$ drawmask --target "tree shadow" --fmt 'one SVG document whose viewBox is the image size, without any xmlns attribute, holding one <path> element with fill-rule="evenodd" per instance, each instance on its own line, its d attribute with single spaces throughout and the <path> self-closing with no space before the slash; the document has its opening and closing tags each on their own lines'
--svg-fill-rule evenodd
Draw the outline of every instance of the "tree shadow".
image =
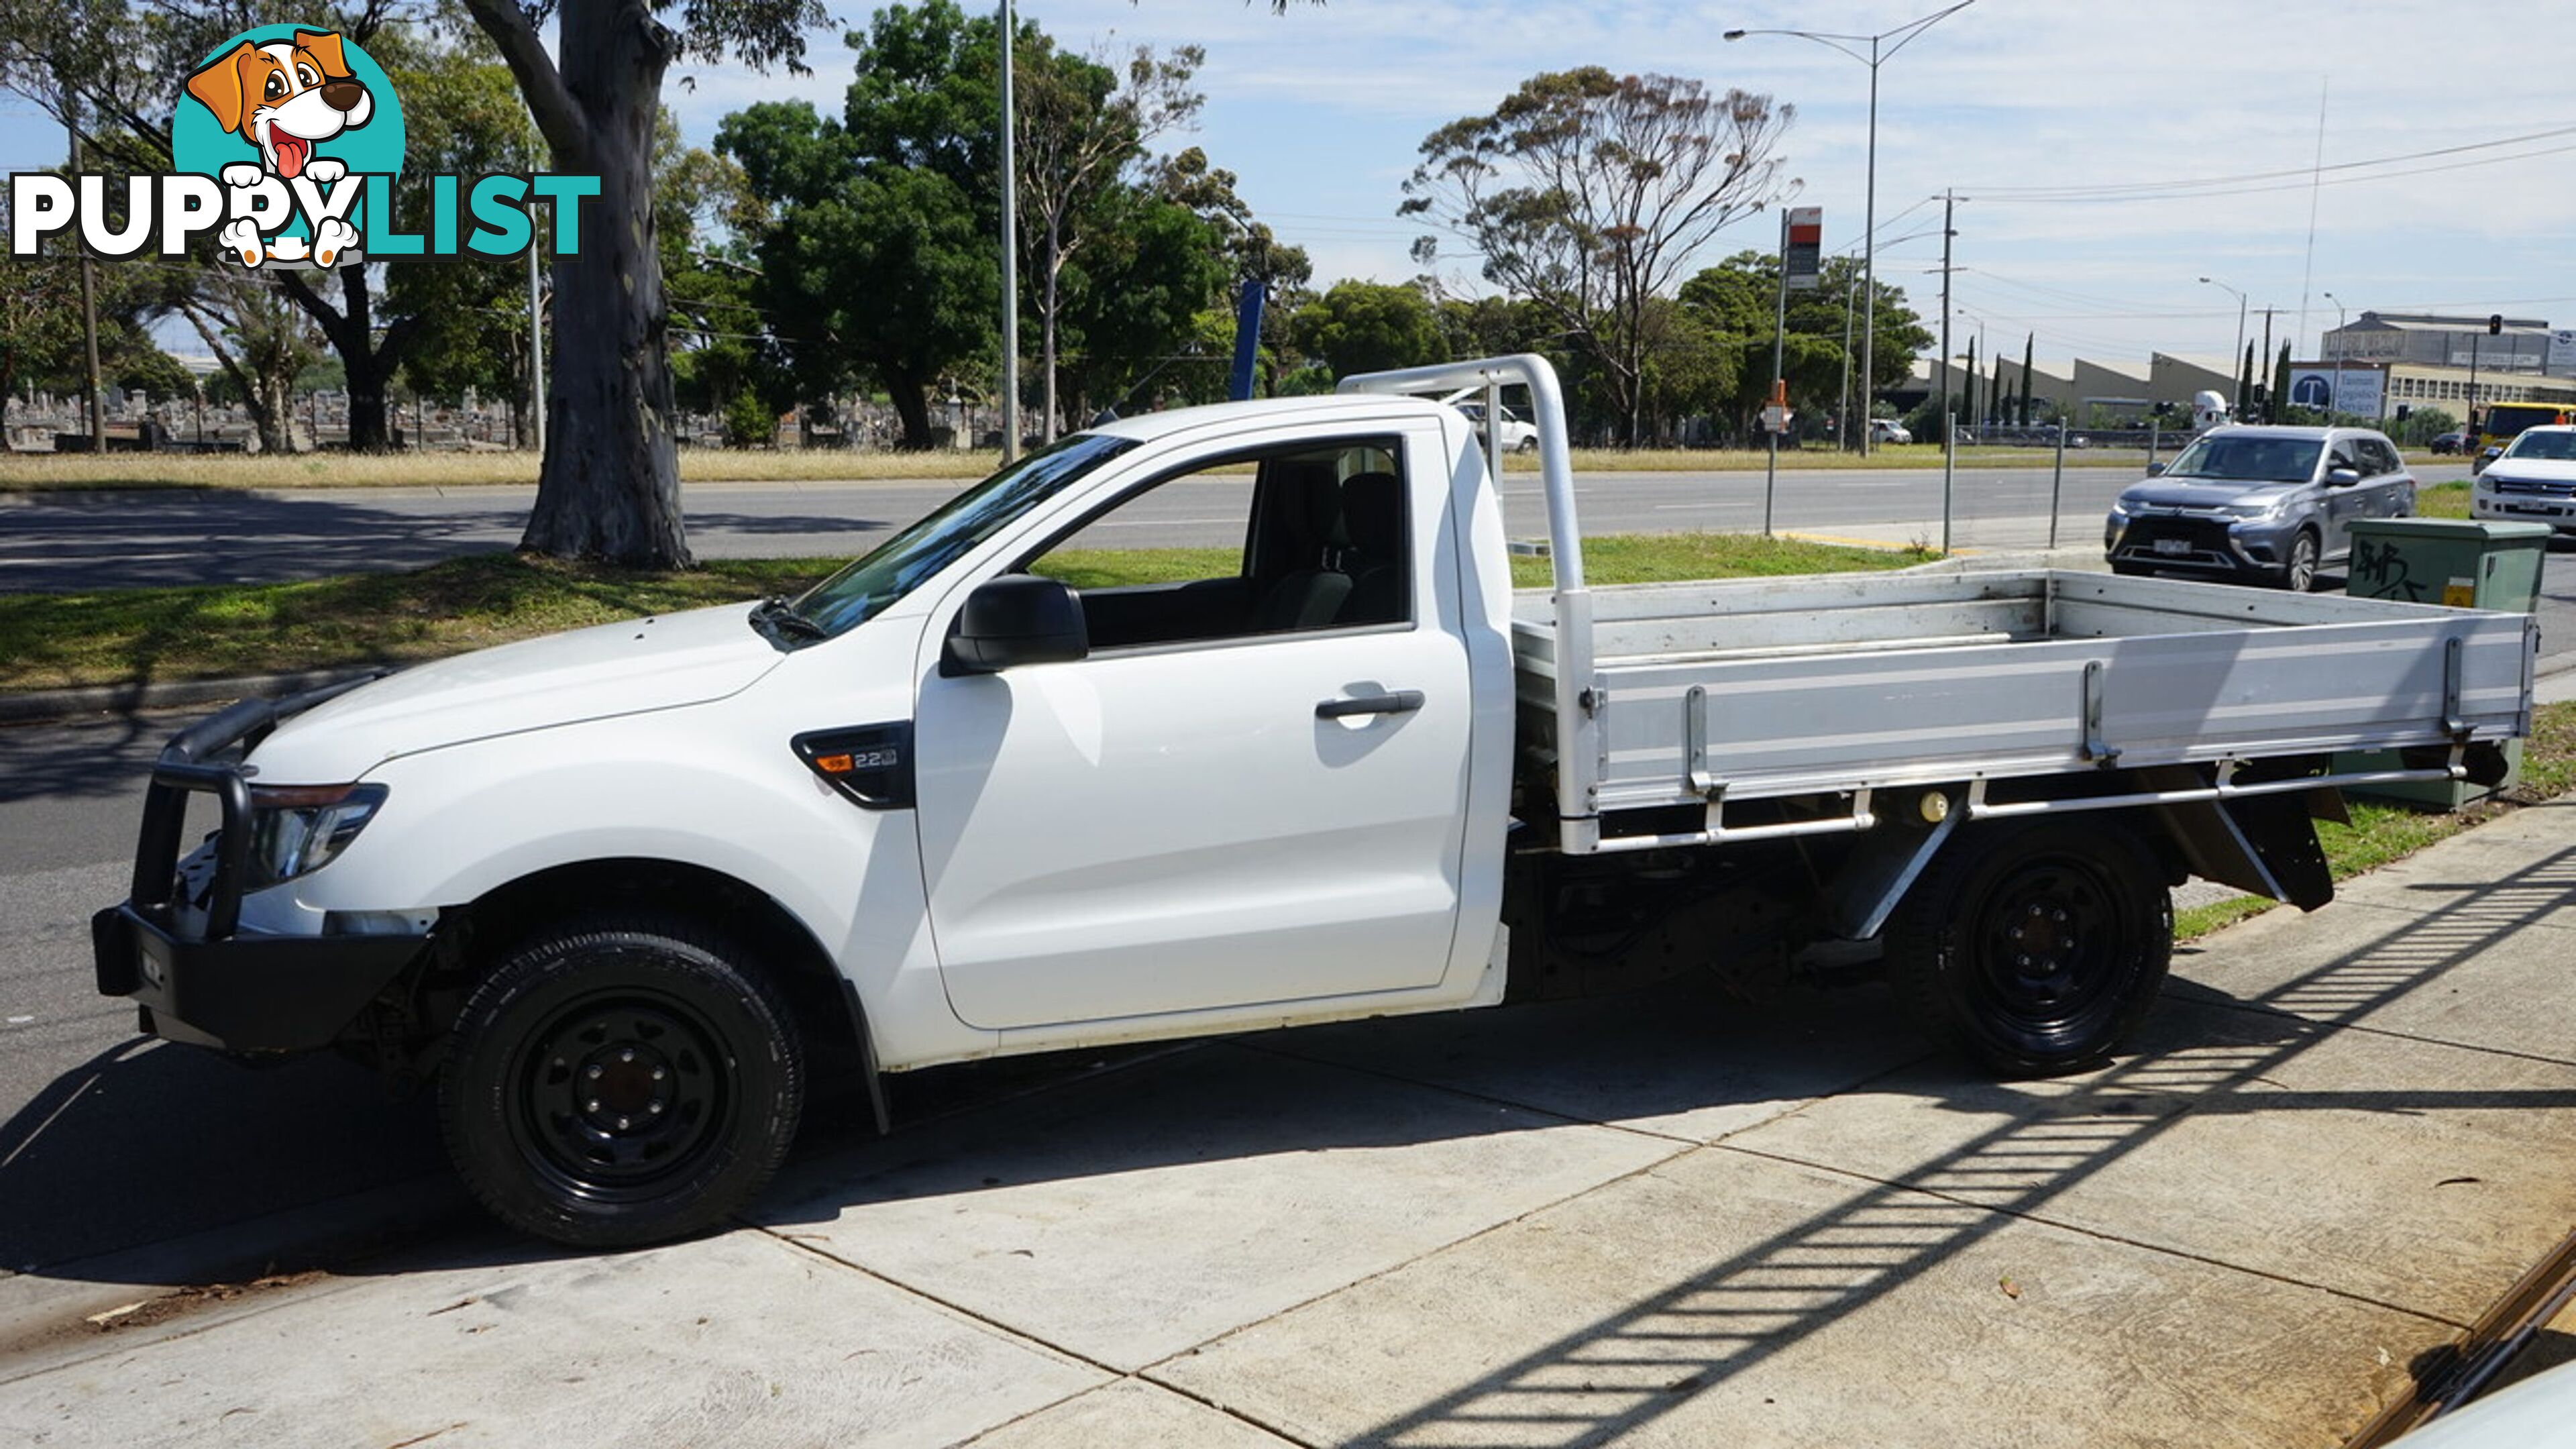
<svg viewBox="0 0 2576 1449">
<path fill-rule="evenodd" d="M 2267 1079 L 2318 1042 L 2415 990 L 2576 897 L 2576 849 L 2493 883 L 2488 892 L 2409 922 L 2366 948 L 2241 1002 L 2201 987 L 2185 993 L 2233 1008 L 2245 1032 L 2222 1044 L 2180 1043 L 2124 1061 L 2030 1105 L 2008 1122 L 1608 1317 L 1586 1325 L 1347 1441 L 1353 1444 L 1606 1445 L 1663 1417 L 1709 1386 L 1760 1364 L 1880 1300 L 2006 1226 L 2044 1215 L 2052 1203 L 2193 1116 L 2215 1112 L 2493 1110 L 2576 1107 L 2576 1092 L 2282 1092 Z M 1651 1364 L 1653 1383 L 1629 1389 L 1601 1365 Z M 1992 1108 L 1978 1087 L 1956 1094 L 1971 1111 Z"/>
<path fill-rule="evenodd" d="M 52 492 L 1 497 L 0 593 L 56 593 L 166 586 L 290 582 L 358 573 L 409 570 L 472 553 L 506 552 L 517 548 L 530 514 L 525 490 L 493 490 L 509 497 L 459 505 L 457 499 L 360 501 L 347 495 L 267 494 L 225 489 L 175 489 L 144 492 Z M 856 556 L 903 524 L 880 516 L 816 511 L 771 515 L 724 508 L 689 509 L 684 519 L 709 557 L 777 552 L 728 546 L 726 539 L 812 539 L 811 547 L 788 552 Z"/>
</svg>

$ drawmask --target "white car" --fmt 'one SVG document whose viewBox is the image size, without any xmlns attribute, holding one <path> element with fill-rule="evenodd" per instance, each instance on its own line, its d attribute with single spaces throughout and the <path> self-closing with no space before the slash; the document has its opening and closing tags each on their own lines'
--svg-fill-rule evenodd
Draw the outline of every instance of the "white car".
<svg viewBox="0 0 2576 1449">
<path fill-rule="evenodd" d="M 1767 970 L 1807 944 L 1879 940 L 1919 1022 L 2013 1075 L 2065 1070 L 2114 1050 L 2155 1005 L 2171 951 L 2168 882 L 2192 871 L 2314 908 L 2331 896 L 2308 814 L 2343 778 L 2305 771 L 2317 738 L 2446 757 L 2401 777 L 2501 779 L 2501 741 L 2529 717 L 2531 634 L 2525 617 L 2367 600 L 2263 600 L 2213 606 L 2170 583 L 2042 571 L 1589 587 L 1555 372 L 1527 355 L 1345 379 L 1340 394 L 1165 411 L 1080 432 L 966 490 L 803 596 L 669 614 L 506 645 L 287 700 L 246 699 L 180 733 L 151 769 L 130 896 L 92 919 L 98 991 L 140 1007 L 144 1032 L 257 1060 L 338 1046 L 405 1086 L 436 1081 L 442 1130 L 463 1180 L 505 1222 L 585 1248 L 647 1243 L 712 1226 L 747 1203 L 783 1158 L 812 1080 L 849 1080 L 887 1117 L 879 1074 L 975 1058 L 1579 995 L 1694 969 Z M 1553 591 L 1515 591 L 1501 495 L 1467 419 L 1417 392 L 1526 386 L 1538 417 Z M 1175 495 L 1243 541 L 1202 578 L 1072 587 L 1060 574 Z M 189 796 L 215 795 L 222 827 L 190 850 Z"/>
<path fill-rule="evenodd" d="M 1873 419 L 1869 425 L 1869 435 L 1871 442 L 1879 444 L 1909 444 L 1914 441 L 1910 431 L 1895 419 Z"/>
<path fill-rule="evenodd" d="M 1500 408 L 1501 415 L 1498 427 L 1500 447 L 1505 453 L 1534 452 L 1538 447 L 1538 430 L 1535 424 L 1508 406 Z M 1485 431 L 1484 407 L 1481 401 L 1455 401 L 1450 404 L 1470 421 L 1480 434 Z"/>
<path fill-rule="evenodd" d="M 2472 486 L 2473 516 L 2478 519 L 2545 523 L 2561 533 L 2576 534 L 2576 426 L 2535 426 L 2520 433 L 2475 479 Z"/>
</svg>

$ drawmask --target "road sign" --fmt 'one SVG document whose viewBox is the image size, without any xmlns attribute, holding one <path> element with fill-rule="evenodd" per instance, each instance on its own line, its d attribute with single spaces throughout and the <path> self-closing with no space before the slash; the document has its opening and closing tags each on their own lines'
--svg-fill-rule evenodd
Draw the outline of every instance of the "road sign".
<svg viewBox="0 0 2576 1449">
<path fill-rule="evenodd" d="M 1785 209 L 1783 255 L 1787 288 L 1795 290 L 1814 289 L 1820 285 L 1821 263 L 1822 207 L 1793 207 Z"/>
</svg>

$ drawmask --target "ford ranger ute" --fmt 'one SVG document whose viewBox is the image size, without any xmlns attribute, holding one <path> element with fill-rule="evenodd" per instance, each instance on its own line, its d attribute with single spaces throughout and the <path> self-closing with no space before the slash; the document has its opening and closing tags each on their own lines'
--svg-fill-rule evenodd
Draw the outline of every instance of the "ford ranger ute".
<svg viewBox="0 0 2576 1449">
<path fill-rule="evenodd" d="M 144 1031 L 250 1058 L 337 1047 L 436 1097 L 461 1177 L 501 1220 L 574 1246 L 641 1244 L 706 1228 L 755 1197 L 787 1150 L 811 1081 L 846 1075 L 882 1101 L 881 1075 L 973 1058 L 1564 997 L 1699 970 L 1751 983 L 1808 953 L 1875 958 L 1934 1032 L 1997 1073 L 2063 1072 L 2114 1052 L 2152 1006 L 2170 958 L 2169 887 L 2193 874 L 2313 908 L 2332 894 L 2311 823 L 2361 780 L 2494 778 L 2500 742 L 2528 730 L 2535 637 L 2527 616 L 2071 572 L 1914 572 L 1594 588 L 1586 583 L 1559 383 L 1542 359 L 1512 356 L 1347 379 L 1337 395 L 1187 409 L 1102 424 L 1001 470 L 797 597 L 693 611 L 515 643 L 292 699 L 242 701 L 177 735 L 152 771 L 130 897 L 94 920 L 99 989 L 137 1002 Z M 1490 441 L 1436 394 L 1527 386 L 1537 424 L 1553 587 L 1515 593 Z M 1116 545 L 1125 511 L 1156 497 L 1240 541 L 1204 578 L 1076 590 L 1060 578 L 1065 553 Z M 2398 750 L 2399 768 L 2335 774 L 2337 751 Z M 190 804 L 214 831 L 188 847 Z"/>
</svg>

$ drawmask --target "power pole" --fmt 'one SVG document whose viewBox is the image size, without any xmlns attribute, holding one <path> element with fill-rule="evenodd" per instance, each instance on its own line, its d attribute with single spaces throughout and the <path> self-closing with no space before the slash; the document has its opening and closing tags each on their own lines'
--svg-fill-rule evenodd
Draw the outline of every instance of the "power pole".
<svg viewBox="0 0 2576 1449">
<path fill-rule="evenodd" d="M 1001 49 L 1000 92 L 1001 130 L 999 151 L 1001 176 L 1002 358 L 1002 461 L 1006 466 L 1017 459 L 1020 434 L 1016 249 L 1017 245 L 1014 76 L 1015 26 L 1012 0 L 1000 0 Z"/>
<path fill-rule="evenodd" d="M 1946 189 L 1944 197 L 1942 312 L 1940 378 L 1940 410 L 1943 450 L 1942 528 L 1941 550 L 1945 557 L 1952 549 L 1953 498 L 1955 450 L 1953 437 L 1954 429 L 1949 400 L 1949 370 L 1951 366 L 1952 240 L 1954 236 L 1955 196 Z"/>
<path fill-rule="evenodd" d="M 528 311 L 530 334 L 530 411 L 534 449 L 542 456 L 545 452 L 546 406 L 540 288 L 539 249 L 536 238 L 532 236 L 528 256 Z"/>
</svg>

